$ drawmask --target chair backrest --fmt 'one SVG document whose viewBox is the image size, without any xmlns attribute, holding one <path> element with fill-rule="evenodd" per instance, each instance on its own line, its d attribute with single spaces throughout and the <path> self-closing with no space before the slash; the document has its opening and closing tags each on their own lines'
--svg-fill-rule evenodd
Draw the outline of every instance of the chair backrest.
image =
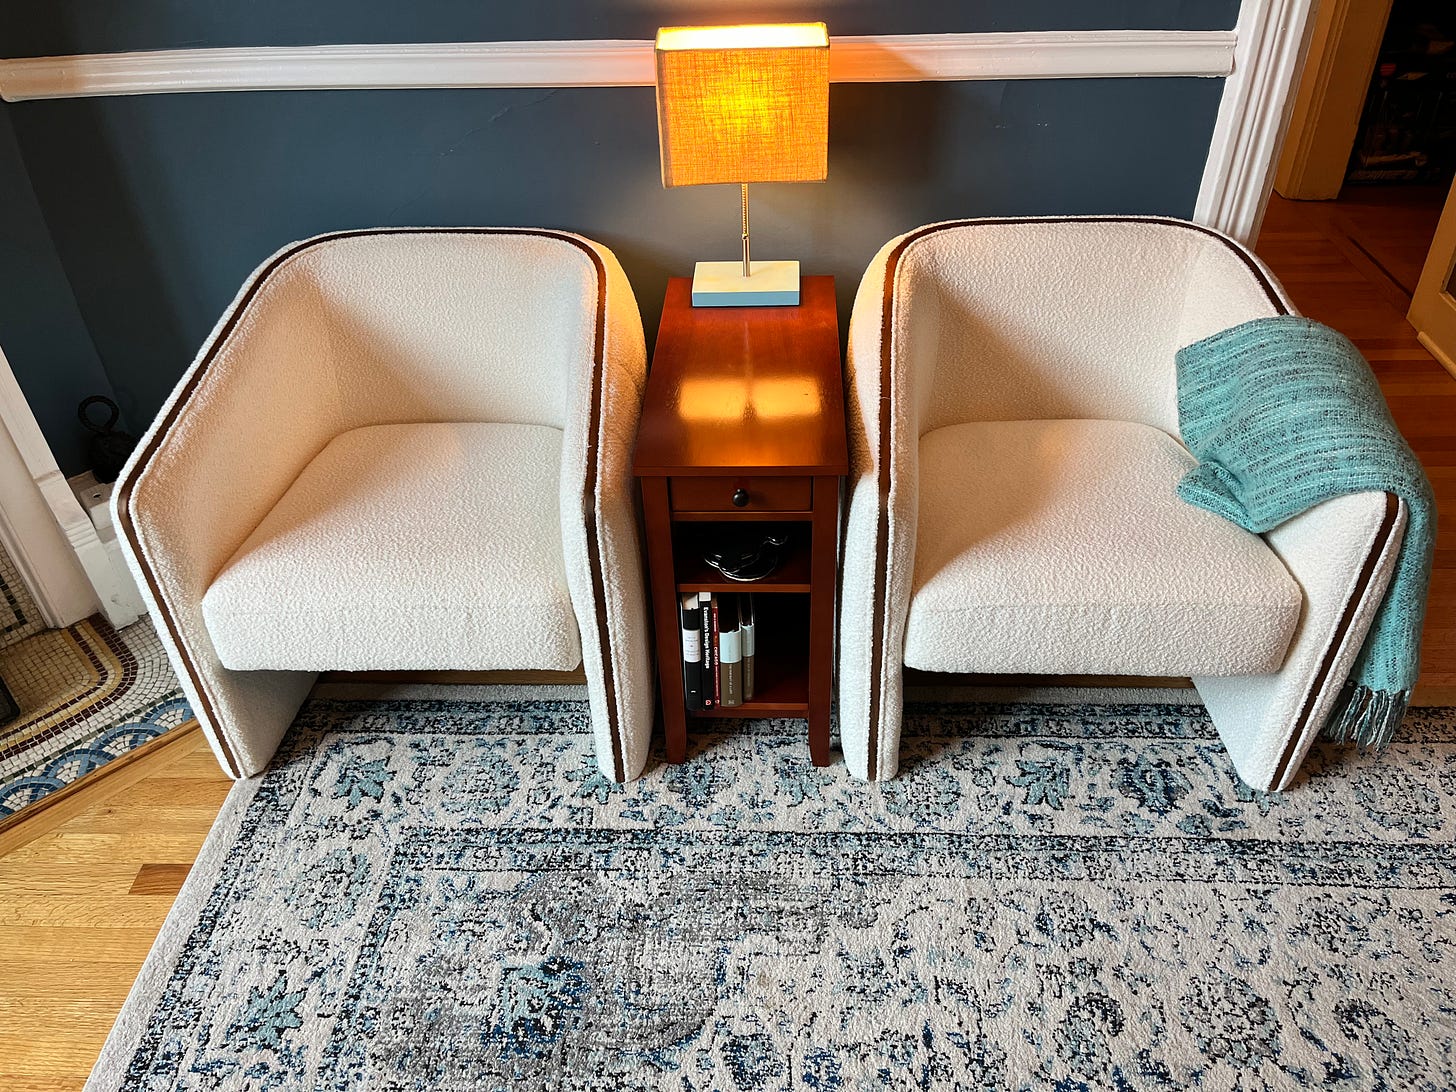
<svg viewBox="0 0 1456 1092">
<path fill-rule="evenodd" d="M 569 394 L 577 387 L 580 370 L 590 366 L 595 340 L 599 285 L 593 260 L 584 248 L 562 234 L 510 229 L 371 232 L 325 238 L 293 255 L 272 276 L 272 290 L 308 295 L 328 343 L 326 367 L 332 370 L 343 427 L 394 422 L 477 421 L 565 426 Z"/>
<path fill-rule="evenodd" d="M 1174 355 L 1178 348 L 1233 324 L 1290 309 L 1277 285 L 1249 253 L 1218 234 L 1177 220 L 1101 218 L 989 220 L 933 226 L 912 234 L 900 256 L 895 284 L 897 349 L 912 361 L 920 434 L 945 425 L 979 420 L 1106 419 L 1143 422 L 1178 436 Z"/>
</svg>

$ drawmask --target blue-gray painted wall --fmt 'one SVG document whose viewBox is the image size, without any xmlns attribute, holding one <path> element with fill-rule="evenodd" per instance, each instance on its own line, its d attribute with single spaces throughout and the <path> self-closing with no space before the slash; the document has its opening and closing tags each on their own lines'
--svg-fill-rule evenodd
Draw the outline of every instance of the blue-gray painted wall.
<svg viewBox="0 0 1456 1092">
<path fill-rule="evenodd" d="M 69 473 L 84 468 L 86 433 L 76 417 L 76 406 L 85 395 L 114 393 L 62 268 L 35 196 L 11 126 L 11 109 L 0 103 L 0 344 L 59 462 Z"/>
<path fill-rule="evenodd" d="M 384 225 L 542 225 L 580 230 L 614 248 L 630 275 L 652 337 L 666 276 L 690 272 L 693 260 L 734 258 L 737 248 L 737 194 L 731 187 L 661 189 L 651 88 L 285 92 L 141 96 L 14 104 L 8 111 L 45 227 L 95 347 L 133 429 L 146 425 L 247 273 L 281 245 L 322 231 Z M 975 215 L 1098 212 L 1191 215 L 1222 88 L 1217 79 L 1125 79 L 842 85 L 832 88 L 829 182 L 754 187 L 755 254 L 799 258 L 808 272 L 834 273 L 845 308 L 867 261 L 887 238 L 929 220 Z M 575 0 L 528 5 L 432 3 L 132 0 L 109 16 L 84 0 L 10 0 L 0 14 L 0 39 L 12 55 L 211 45 L 651 36 L 657 24 L 824 17 L 833 33 L 1092 28 L 1227 28 L 1237 15 L 1237 0 L 1092 2 L 992 0 L 982 3 L 868 0 L 724 6 L 707 0 L 621 4 Z M 32 401 L 75 404 L 95 371 L 77 367 L 50 386 L 25 385 Z M 13 172 L 0 133 L 0 173 Z M 0 291 L 16 274 L 8 265 L 0 270 Z M 2 311 L 0 341 L 14 355 Z M 48 436 L 61 417 L 47 409 Z"/>
</svg>

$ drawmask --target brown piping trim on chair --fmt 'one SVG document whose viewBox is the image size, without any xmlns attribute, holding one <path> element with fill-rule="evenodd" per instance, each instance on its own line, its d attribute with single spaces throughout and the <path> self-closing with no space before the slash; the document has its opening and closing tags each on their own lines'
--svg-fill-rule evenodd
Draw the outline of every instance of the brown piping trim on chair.
<svg viewBox="0 0 1456 1092">
<path fill-rule="evenodd" d="M 1385 511 L 1381 524 L 1373 540 L 1361 570 L 1352 587 L 1343 611 L 1306 696 L 1298 718 L 1271 782 L 1276 788 L 1286 775 L 1300 743 L 1310 728 L 1310 721 L 1319 697 L 1325 690 L 1339 652 L 1372 581 L 1380 558 L 1386 551 L 1398 520 L 1399 500 L 1394 494 L 1387 493 Z"/>
<path fill-rule="evenodd" d="M 309 239 L 280 253 L 259 272 L 205 350 L 203 359 L 147 444 L 130 474 L 118 484 L 117 507 L 120 532 L 125 536 L 140 567 L 162 620 L 201 704 L 201 712 L 214 729 L 231 777 L 241 777 L 241 766 L 223 733 L 212 698 L 181 636 L 176 617 L 142 549 L 131 508 L 134 487 L 194 395 L 208 369 L 263 286 L 284 262 L 315 246 L 344 239 L 389 235 L 422 234 L 529 235 L 561 241 L 575 246 L 591 259 L 597 279 L 597 312 L 595 325 L 588 452 L 583 504 L 597 628 L 601 648 L 609 730 L 617 780 L 623 780 L 624 764 L 615 699 L 614 676 L 607 636 L 604 589 L 595 510 L 598 471 L 596 445 L 601 425 L 605 340 L 606 275 L 604 264 L 594 248 L 578 237 L 552 230 L 520 228 L 481 229 L 469 228 L 390 228 L 335 232 Z"/>
<path fill-rule="evenodd" d="M 877 778 L 881 684 L 889 620 L 885 610 L 887 581 L 890 474 L 891 382 L 891 339 L 894 327 L 895 283 L 899 262 L 910 245 L 941 231 L 966 227 L 1045 223 L 1151 223 L 1182 228 L 1206 235 L 1224 244 L 1242 260 L 1264 290 L 1276 312 L 1284 315 L 1289 311 L 1265 272 L 1244 249 L 1214 230 L 1176 219 L 1157 217 L 1091 216 L 1087 217 L 1017 217 L 970 219 L 933 224 L 905 236 L 887 256 L 883 290 L 880 351 L 881 363 L 879 398 L 879 510 L 875 534 L 875 562 L 871 620 L 873 631 L 871 649 L 867 771 L 869 780 Z"/>
<path fill-rule="evenodd" d="M 617 713 L 615 685 L 609 629 L 606 617 L 606 599 L 603 570 L 600 554 L 596 508 L 599 467 L 598 460 L 606 385 L 604 381 L 607 289 L 607 273 L 603 262 L 594 249 L 573 239 L 592 260 L 597 277 L 598 295 L 594 335 L 593 366 L 590 393 L 586 478 L 582 499 L 582 513 L 585 525 L 589 567 L 592 584 L 594 613 L 601 659 L 604 692 L 613 757 L 614 779 L 619 783 L 625 780 L 624 742 L 620 736 L 621 727 Z"/>
</svg>

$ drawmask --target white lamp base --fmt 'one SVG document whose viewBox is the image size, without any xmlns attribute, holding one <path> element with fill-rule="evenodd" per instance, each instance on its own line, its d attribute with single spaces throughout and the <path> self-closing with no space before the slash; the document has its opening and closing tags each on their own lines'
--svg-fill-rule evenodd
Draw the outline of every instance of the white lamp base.
<svg viewBox="0 0 1456 1092">
<path fill-rule="evenodd" d="M 696 262 L 692 288 L 692 306 L 701 307 L 793 306 L 800 303 L 800 263 L 796 261 L 754 261 L 750 265 L 751 273 L 746 279 L 742 274 L 742 262 Z"/>
</svg>

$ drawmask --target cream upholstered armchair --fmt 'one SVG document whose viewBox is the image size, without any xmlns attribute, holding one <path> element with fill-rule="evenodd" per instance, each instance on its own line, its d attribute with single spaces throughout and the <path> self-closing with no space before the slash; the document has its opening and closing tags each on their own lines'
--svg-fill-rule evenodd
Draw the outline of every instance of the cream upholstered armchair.
<svg viewBox="0 0 1456 1092">
<path fill-rule="evenodd" d="M 1216 232 L 1182 221 L 1148 218 L 966 220 L 923 227 L 886 244 L 864 276 L 854 307 L 849 337 L 851 480 L 844 544 L 839 690 L 841 735 L 849 769 L 859 777 L 888 778 L 897 771 L 904 666 L 932 672 L 1191 676 L 1242 779 L 1258 789 L 1286 787 L 1329 713 L 1383 595 L 1404 530 L 1404 505 L 1381 492 L 1329 500 L 1260 537 L 1178 499 L 1174 487 L 1194 461 L 1179 440 L 1174 353 L 1183 346 L 1243 321 L 1293 310 L 1279 285 L 1251 253 Z"/>
<path fill-rule="evenodd" d="M 236 778 L 264 768 L 319 671 L 326 669 L 585 669 L 597 761 L 616 780 L 634 779 L 645 764 L 653 712 L 647 623 L 629 463 L 646 371 L 643 329 L 632 290 L 610 250 L 560 231 L 502 228 L 342 232 L 288 246 L 246 282 L 119 478 L 113 501 L 126 550 L 185 691 L 222 764 Z"/>
</svg>

